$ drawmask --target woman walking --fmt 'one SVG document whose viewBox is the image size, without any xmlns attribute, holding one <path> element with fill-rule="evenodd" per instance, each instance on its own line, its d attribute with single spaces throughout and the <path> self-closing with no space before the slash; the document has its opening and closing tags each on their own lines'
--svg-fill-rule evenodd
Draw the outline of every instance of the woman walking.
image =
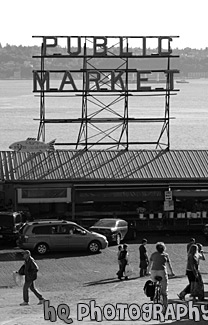
<svg viewBox="0 0 208 325">
<path fill-rule="evenodd" d="M 156 245 L 156 252 L 153 253 L 150 257 L 150 262 L 147 271 L 149 275 L 151 269 L 151 277 L 153 282 L 156 282 L 155 278 L 156 276 L 160 276 L 162 277 L 161 284 L 162 290 L 163 304 L 165 309 L 164 312 L 166 310 L 168 303 L 168 279 L 167 264 L 169 268 L 172 276 L 174 276 L 174 274 L 169 256 L 166 252 L 165 253 L 166 248 L 165 244 L 162 242 L 158 242 Z"/>
<path fill-rule="evenodd" d="M 178 295 L 179 299 L 184 300 L 187 293 L 192 295 L 195 300 L 196 296 L 201 300 L 205 299 L 204 298 L 204 294 L 203 283 L 201 275 L 199 271 L 199 259 L 203 259 L 201 254 L 198 251 L 198 245 L 193 244 L 189 249 L 188 258 L 187 262 L 186 273 L 189 283 Z M 197 291 L 199 292 L 197 294 L 196 290 Z"/>
</svg>

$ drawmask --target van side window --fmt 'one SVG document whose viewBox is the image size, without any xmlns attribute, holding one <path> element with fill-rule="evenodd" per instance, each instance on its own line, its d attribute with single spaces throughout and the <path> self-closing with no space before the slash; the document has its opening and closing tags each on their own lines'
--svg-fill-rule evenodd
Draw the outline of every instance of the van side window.
<svg viewBox="0 0 208 325">
<path fill-rule="evenodd" d="M 59 225 L 57 229 L 57 234 L 69 234 L 69 227 L 66 225 Z"/>
<path fill-rule="evenodd" d="M 52 233 L 52 229 L 50 225 L 48 226 L 38 226 L 33 228 L 32 233 L 37 234 L 50 234 Z"/>
<path fill-rule="evenodd" d="M 73 228 L 70 224 L 69 229 L 69 233 L 71 236 L 74 232 L 73 233 L 74 226 Z"/>
<path fill-rule="evenodd" d="M 82 235 L 86 233 L 86 232 L 78 227 L 74 226 L 73 229 L 73 234 L 76 234 L 79 235 L 77 234 Z"/>
</svg>

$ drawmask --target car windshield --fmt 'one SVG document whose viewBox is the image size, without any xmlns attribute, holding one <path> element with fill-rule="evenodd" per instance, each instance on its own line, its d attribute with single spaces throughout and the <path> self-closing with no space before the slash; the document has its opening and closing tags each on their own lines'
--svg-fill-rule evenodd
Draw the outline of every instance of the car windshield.
<svg viewBox="0 0 208 325">
<path fill-rule="evenodd" d="M 114 220 L 102 220 L 102 219 L 98 221 L 93 225 L 96 227 L 115 227 L 116 223 L 116 221 Z"/>
</svg>

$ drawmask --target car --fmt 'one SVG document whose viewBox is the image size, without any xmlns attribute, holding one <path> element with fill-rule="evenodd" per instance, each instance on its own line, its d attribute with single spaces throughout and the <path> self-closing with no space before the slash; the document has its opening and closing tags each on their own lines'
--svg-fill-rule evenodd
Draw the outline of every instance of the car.
<svg viewBox="0 0 208 325">
<path fill-rule="evenodd" d="M 0 214 L 0 238 L 3 242 L 8 243 L 12 243 L 10 242 L 16 243 L 16 241 L 18 237 L 18 232 L 21 226 L 23 225 L 24 221 L 23 215 L 20 213 L 19 212 L 1 211 Z"/>
<path fill-rule="evenodd" d="M 101 249 L 105 249 L 108 245 L 108 242 L 105 236 L 103 235 L 91 232 L 80 226 L 74 222 L 63 220 L 52 220 L 36 220 L 32 222 L 26 222 L 23 226 L 19 231 L 19 237 L 17 243 L 20 248 L 35 251 L 39 254 L 44 255 L 49 251 L 78 250 L 87 250 L 91 253 L 98 253 Z"/>
<path fill-rule="evenodd" d="M 124 238 L 128 231 L 128 222 L 122 219 L 109 218 L 105 218 L 98 220 L 93 226 L 88 229 L 97 233 L 101 234 L 106 236 L 110 244 L 114 242 L 119 245 Z"/>
</svg>

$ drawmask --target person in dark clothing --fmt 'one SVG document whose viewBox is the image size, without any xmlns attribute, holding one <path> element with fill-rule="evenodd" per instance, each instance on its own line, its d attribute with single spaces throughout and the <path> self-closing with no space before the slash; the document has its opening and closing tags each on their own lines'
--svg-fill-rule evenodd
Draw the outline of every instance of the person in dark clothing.
<svg viewBox="0 0 208 325">
<path fill-rule="evenodd" d="M 147 239 L 143 239 L 142 242 L 142 243 L 139 248 L 140 258 L 140 266 L 139 264 L 140 270 L 140 277 L 142 277 L 146 275 L 147 275 L 147 268 L 149 263 L 148 254 L 147 256 L 147 251 L 146 247 L 145 247 L 147 243 Z"/>
<path fill-rule="evenodd" d="M 23 301 L 20 305 L 20 306 L 24 306 L 29 304 L 29 296 L 28 289 L 30 289 L 35 295 L 39 300 L 39 303 L 37 304 L 43 304 L 44 300 L 44 299 L 40 293 L 39 293 L 35 287 L 34 281 L 37 279 L 37 273 L 39 268 L 38 267 L 35 261 L 31 256 L 31 254 L 29 250 L 27 250 L 23 252 L 23 257 L 25 261 L 24 265 L 20 268 L 19 273 L 19 274 L 24 275 L 25 275 L 25 282 L 23 288 Z"/>
<path fill-rule="evenodd" d="M 123 275 L 124 277 L 126 265 L 128 264 L 128 246 L 129 245 L 125 244 L 124 243 L 123 248 L 120 252 L 119 257 L 120 264 L 120 268 L 117 274 L 118 275 L 118 279 L 122 280 Z M 125 276 L 125 280 L 129 279 L 128 278 L 128 276 Z"/>
</svg>

